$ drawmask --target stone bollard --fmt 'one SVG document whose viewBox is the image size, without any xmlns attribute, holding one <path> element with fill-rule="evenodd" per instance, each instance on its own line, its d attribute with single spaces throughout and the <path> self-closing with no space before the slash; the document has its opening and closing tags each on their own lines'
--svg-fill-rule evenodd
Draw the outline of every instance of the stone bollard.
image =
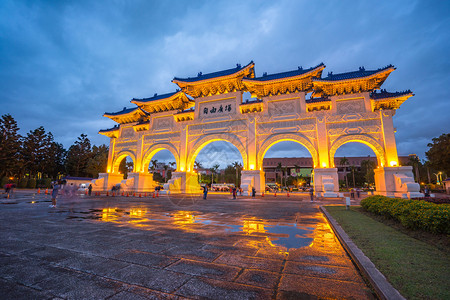
<svg viewBox="0 0 450 300">
<path fill-rule="evenodd" d="M 345 197 L 346 205 L 346 209 L 349 210 L 350 204 L 350 198 L 349 197 Z"/>
</svg>

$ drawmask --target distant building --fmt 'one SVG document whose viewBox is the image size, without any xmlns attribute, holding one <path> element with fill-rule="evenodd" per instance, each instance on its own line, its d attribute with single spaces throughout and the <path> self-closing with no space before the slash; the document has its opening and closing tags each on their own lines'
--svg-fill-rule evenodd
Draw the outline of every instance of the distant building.
<svg viewBox="0 0 450 300">
<path fill-rule="evenodd" d="M 303 177 L 310 177 L 314 167 L 312 157 L 299 157 L 297 158 L 264 158 L 263 163 L 263 169 L 265 173 L 267 183 L 276 181 L 276 179 L 281 177 L 284 171 L 277 170 L 279 163 L 283 168 L 287 168 L 287 176 L 291 176 L 296 177 L 301 175 Z M 339 180 L 345 180 L 345 172 L 351 172 L 351 167 L 355 167 L 359 172 L 361 169 L 361 162 L 365 160 L 369 160 L 377 163 L 377 158 L 372 156 L 365 157 L 345 157 L 348 161 L 348 165 L 344 166 L 339 164 L 343 157 L 335 157 L 334 162 L 335 166 L 338 170 L 338 176 Z M 410 159 L 411 155 L 407 156 L 399 156 L 399 161 L 401 165 L 406 165 Z"/>
</svg>

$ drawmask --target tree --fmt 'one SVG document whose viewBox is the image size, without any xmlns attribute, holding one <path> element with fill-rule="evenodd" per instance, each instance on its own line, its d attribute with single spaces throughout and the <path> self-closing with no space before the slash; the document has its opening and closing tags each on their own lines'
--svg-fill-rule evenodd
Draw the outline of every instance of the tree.
<svg viewBox="0 0 450 300">
<path fill-rule="evenodd" d="M 65 166 L 64 166 L 67 153 L 62 144 L 56 142 L 52 142 L 50 147 L 48 150 L 48 157 L 49 159 L 47 161 L 46 172 L 50 177 L 55 178 L 60 174 L 64 173 L 65 171 Z"/>
<path fill-rule="evenodd" d="M 50 167 L 52 164 L 53 157 L 50 156 L 52 151 L 53 141 L 53 136 L 50 132 L 46 133 L 44 128 L 45 127 L 41 126 L 35 130 L 29 132 L 23 140 L 22 147 L 22 157 L 24 164 L 24 169 L 29 172 L 30 176 L 34 176 L 39 173 L 43 173 L 47 174 L 51 172 L 51 168 Z"/>
<path fill-rule="evenodd" d="M 347 176 L 347 166 L 349 163 L 348 159 L 346 157 L 342 157 L 344 158 L 341 158 L 339 164 L 344 167 L 344 175 L 346 182 L 346 188 L 348 188 L 348 180 L 346 174 Z"/>
<path fill-rule="evenodd" d="M 429 161 L 429 166 L 437 171 L 445 172 L 447 175 L 450 174 L 450 133 L 447 134 L 443 134 L 437 138 L 433 138 L 431 143 L 428 144 L 429 150 L 425 153 Z"/>
<path fill-rule="evenodd" d="M 235 181 L 236 187 L 239 186 L 239 172 L 242 167 L 242 165 L 237 161 L 236 161 L 231 165 L 235 168 L 236 174 Z"/>
<path fill-rule="evenodd" d="M 87 176 L 86 170 L 89 160 L 92 156 L 91 151 L 91 144 L 86 134 L 81 134 L 77 141 L 70 147 L 67 154 L 66 165 L 66 169 L 67 173 L 73 176 Z"/>
<path fill-rule="evenodd" d="M 105 145 L 97 146 L 94 145 L 92 148 L 90 160 L 89 158 L 86 168 L 86 172 L 90 177 L 94 178 L 98 178 L 98 174 L 101 173 L 105 173 L 106 171 L 108 158 L 109 150 L 108 146 Z"/>
<path fill-rule="evenodd" d="M 7 114 L 0 117 L 0 177 L 14 175 L 19 169 L 19 156 L 21 145 L 21 137 L 18 132 L 19 130 L 17 123 L 11 115 Z"/>
<path fill-rule="evenodd" d="M 214 183 L 214 176 L 217 171 L 218 170 L 220 166 L 217 164 L 215 164 L 211 169 L 212 174 L 211 183 L 211 184 Z"/>
<path fill-rule="evenodd" d="M 364 160 L 362 161 L 361 162 L 361 173 L 363 174 L 365 182 L 369 184 L 370 185 L 374 185 L 375 183 L 374 174 L 374 170 L 376 166 L 376 164 L 374 161 L 368 160 Z"/>
<path fill-rule="evenodd" d="M 151 160 L 151 166 L 150 168 L 152 171 L 153 174 L 154 172 L 155 171 L 157 167 L 157 162 L 159 162 L 155 159 L 156 160 Z"/>
</svg>

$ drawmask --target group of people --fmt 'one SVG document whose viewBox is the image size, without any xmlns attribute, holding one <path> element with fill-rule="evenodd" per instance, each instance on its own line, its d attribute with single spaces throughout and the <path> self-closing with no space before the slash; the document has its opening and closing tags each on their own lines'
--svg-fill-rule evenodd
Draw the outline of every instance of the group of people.
<svg viewBox="0 0 450 300">
<path fill-rule="evenodd" d="M 14 183 L 7 183 L 5 186 L 5 194 L 6 194 L 5 198 L 9 198 L 11 193 L 13 193 L 14 190 L 16 186 Z"/>
<path fill-rule="evenodd" d="M 208 189 L 209 191 L 208 185 L 204 185 L 203 187 L 202 185 L 203 193 L 203 199 L 207 200 Z M 237 197 L 238 188 L 234 187 L 232 189 L 232 193 L 233 199 L 236 199 Z M 252 188 L 252 198 L 255 198 L 256 194 L 256 190 L 253 186 Z M 239 188 L 239 192 L 242 197 L 243 189 L 241 188 Z"/>
<path fill-rule="evenodd" d="M 355 196 L 355 192 L 356 194 L 356 198 L 360 199 L 358 198 L 360 198 L 360 194 L 361 190 L 357 188 L 355 189 L 352 188 L 350 191 L 350 195 L 352 199 L 353 198 L 354 200 Z"/>
</svg>

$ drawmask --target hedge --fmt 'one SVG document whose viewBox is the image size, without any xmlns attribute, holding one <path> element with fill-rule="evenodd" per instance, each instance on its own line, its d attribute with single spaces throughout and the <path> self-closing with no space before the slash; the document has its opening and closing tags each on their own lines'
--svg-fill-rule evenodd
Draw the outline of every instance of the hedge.
<svg viewBox="0 0 450 300">
<path fill-rule="evenodd" d="M 450 204 L 438 204 L 430 203 L 425 201 L 393 198 L 378 195 L 367 197 L 361 201 L 361 206 L 367 211 L 399 221 L 404 226 L 413 229 L 419 229 L 435 233 L 441 233 L 450 234 Z"/>
</svg>

